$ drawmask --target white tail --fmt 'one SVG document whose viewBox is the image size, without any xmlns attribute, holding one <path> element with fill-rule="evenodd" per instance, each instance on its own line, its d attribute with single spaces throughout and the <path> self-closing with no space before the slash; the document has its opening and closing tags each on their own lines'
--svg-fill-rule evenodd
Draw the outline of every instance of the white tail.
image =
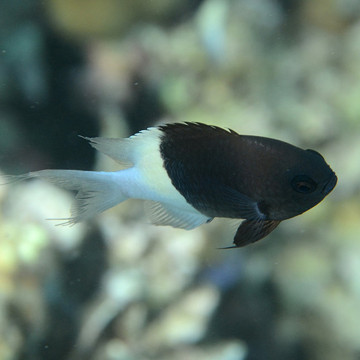
<svg viewBox="0 0 360 360">
<path fill-rule="evenodd" d="M 92 217 L 110 208 L 127 199 L 127 197 L 122 193 L 119 185 L 115 180 L 114 173 L 110 172 L 100 172 L 73 170 L 43 170 L 35 172 L 31 172 L 27 174 L 11 177 L 11 181 L 24 180 L 36 177 L 46 180 L 58 186 L 68 190 L 72 190 L 77 192 L 74 203 L 71 208 L 71 217 L 60 220 L 67 220 L 63 225 L 72 225 L 84 220 Z"/>
</svg>

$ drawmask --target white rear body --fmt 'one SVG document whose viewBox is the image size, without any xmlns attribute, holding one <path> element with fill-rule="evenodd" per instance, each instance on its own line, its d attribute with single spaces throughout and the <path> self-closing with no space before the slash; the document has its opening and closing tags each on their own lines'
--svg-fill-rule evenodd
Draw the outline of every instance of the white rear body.
<svg viewBox="0 0 360 360">
<path fill-rule="evenodd" d="M 71 210 L 71 217 L 67 219 L 67 224 L 74 224 L 89 218 L 129 198 L 148 200 L 146 208 L 151 221 L 158 225 L 167 225 L 187 229 L 191 229 L 211 220 L 191 206 L 173 185 L 164 167 L 160 152 L 160 147 L 162 131 L 157 128 L 150 128 L 126 139 L 87 138 L 93 147 L 125 165 L 125 169 L 114 172 L 97 172 L 73 170 L 44 170 L 18 176 L 20 180 L 32 177 L 42 178 L 66 189 L 78 191 L 75 202 Z"/>
</svg>

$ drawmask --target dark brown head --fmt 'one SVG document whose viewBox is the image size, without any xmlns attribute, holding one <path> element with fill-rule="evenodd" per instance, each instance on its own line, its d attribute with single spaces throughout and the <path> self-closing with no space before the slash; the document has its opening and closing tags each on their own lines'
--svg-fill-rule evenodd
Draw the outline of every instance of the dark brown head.
<svg viewBox="0 0 360 360">
<path fill-rule="evenodd" d="M 259 183 L 253 187 L 252 191 L 258 203 L 259 209 L 268 219 L 283 220 L 300 214 L 308 210 L 323 200 L 335 186 L 337 182 L 337 178 L 335 174 L 319 153 L 313 150 L 304 150 L 286 143 L 272 139 L 262 138 L 255 138 L 257 143 L 265 144 L 267 151 L 259 157 L 263 159 L 258 163 L 260 168 L 258 173 Z M 255 154 L 259 150 L 254 150 Z"/>
<path fill-rule="evenodd" d="M 194 208 L 211 217 L 228 217 L 233 218 L 283 220 L 300 214 L 319 203 L 336 185 L 337 178 L 322 156 L 315 151 L 302 149 L 281 141 L 262 137 L 239 135 L 233 131 L 197 123 L 188 123 L 184 124 L 171 124 L 160 127 L 163 133 L 160 149 L 165 168 L 174 186 Z"/>
</svg>

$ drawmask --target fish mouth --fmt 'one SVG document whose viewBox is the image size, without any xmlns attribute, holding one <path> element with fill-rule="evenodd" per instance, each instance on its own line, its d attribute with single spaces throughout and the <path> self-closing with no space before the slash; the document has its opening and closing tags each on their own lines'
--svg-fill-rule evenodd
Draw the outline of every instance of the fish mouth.
<svg viewBox="0 0 360 360">
<path fill-rule="evenodd" d="M 337 183 L 337 176 L 334 174 L 333 174 L 330 179 L 325 185 L 322 191 L 325 197 L 327 195 L 333 190 Z"/>
</svg>

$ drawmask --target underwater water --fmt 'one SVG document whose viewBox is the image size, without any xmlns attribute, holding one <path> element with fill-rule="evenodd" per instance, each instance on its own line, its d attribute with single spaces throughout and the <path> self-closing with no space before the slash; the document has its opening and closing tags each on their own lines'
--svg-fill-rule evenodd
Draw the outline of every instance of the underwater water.
<svg viewBox="0 0 360 360">
<path fill-rule="evenodd" d="M 79 136 L 126 137 L 148 127 L 167 122 L 199 122 L 231 128 L 241 134 L 265 136 L 319 151 L 337 174 L 339 181 L 333 192 L 315 208 L 283 223 L 265 239 L 244 248 L 224 250 L 218 249 L 231 245 L 238 223 L 219 219 L 190 231 L 149 225 L 141 201 L 127 201 L 89 221 L 72 226 L 57 226 L 59 221 L 47 219 L 68 217 L 74 195 L 50 184 L 35 180 L 0 186 L 0 359 L 41 360 L 163 360 L 167 359 L 228 360 L 359 360 L 360 302 L 360 102 L 360 6 L 357 0 L 304 2 L 280 0 L 231 1 L 215 0 L 182 1 L 158 0 L 146 3 L 132 0 L 81 1 L 63 0 L 38 1 L 2 0 L 0 8 L 0 175 L 17 174 L 44 169 L 116 170 L 120 165 L 95 151 Z"/>
</svg>

